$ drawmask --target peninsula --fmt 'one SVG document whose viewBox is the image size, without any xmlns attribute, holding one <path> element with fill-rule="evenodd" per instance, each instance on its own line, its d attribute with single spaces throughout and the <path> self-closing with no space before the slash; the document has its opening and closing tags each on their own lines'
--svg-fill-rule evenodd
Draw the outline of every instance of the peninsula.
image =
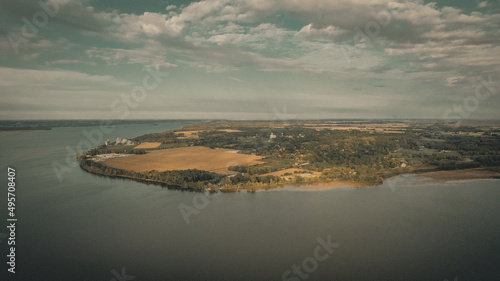
<svg viewBox="0 0 500 281">
<path fill-rule="evenodd" d="M 433 120 L 333 120 L 329 121 L 296 121 L 280 122 L 258 121 L 211 121 L 189 125 L 177 130 L 139 136 L 129 140 L 109 141 L 77 157 L 82 169 L 95 174 L 156 183 L 179 189 L 223 191 L 268 189 L 293 184 L 333 183 L 337 186 L 372 186 L 380 184 L 386 179 L 402 174 L 444 171 L 468 169 L 473 178 L 498 177 L 500 170 L 500 127 L 497 123 L 485 121 L 466 121 L 459 125 Z"/>
</svg>

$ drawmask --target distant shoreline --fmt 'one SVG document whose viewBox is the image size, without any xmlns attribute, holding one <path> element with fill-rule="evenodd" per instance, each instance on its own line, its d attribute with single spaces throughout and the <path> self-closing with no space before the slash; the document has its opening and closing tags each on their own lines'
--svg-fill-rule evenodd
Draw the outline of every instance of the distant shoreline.
<svg viewBox="0 0 500 281">
<path fill-rule="evenodd" d="M 405 173 L 385 179 L 384 182 L 405 175 L 415 175 L 421 178 L 428 178 L 433 180 L 433 182 L 460 181 L 486 179 L 500 179 L 500 173 L 492 171 L 486 170 L 483 168 L 476 168 L 472 169 L 448 170 L 435 171 L 420 173 Z M 283 189 L 289 190 L 308 191 L 319 191 L 332 189 L 353 187 L 357 188 L 374 187 L 379 186 L 383 184 L 372 185 L 360 182 L 333 181 L 332 182 L 305 184 L 295 187 L 291 186 L 287 186 Z"/>
<path fill-rule="evenodd" d="M 419 176 L 432 179 L 436 181 L 447 181 L 462 180 L 485 179 L 500 179 L 500 173 L 492 171 L 487 170 L 483 168 L 472 168 L 474 169 L 450 170 L 445 170 L 439 171 L 429 172 L 418 174 Z"/>
<path fill-rule="evenodd" d="M 5 133 L 24 133 L 28 132 L 41 131 L 39 130 L 1 130 L 0 132 Z"/>
</svg>

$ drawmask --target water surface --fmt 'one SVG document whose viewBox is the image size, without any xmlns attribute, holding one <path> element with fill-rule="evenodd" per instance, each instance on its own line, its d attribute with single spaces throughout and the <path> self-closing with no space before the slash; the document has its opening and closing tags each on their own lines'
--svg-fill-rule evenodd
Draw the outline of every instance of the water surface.
<svg viewBox="0 0 500 281">
<path fill-rule="evenodd" d="M 140 280 L 281 280 L 283 272 L 311 257 L 318 244 L 317 239 L 329 237 L 340 246 L 308 276 L 308 280 L 454 280 L 500 280 L 500 185 L 498 180 L 480 180 L 446 183 L 419 182 L 414 176 L 405 176 L 393 186 L 389 183 L 373 188 L 340 188 L 322 191 L 301 191 L 279 190 L 258 192 L 221 194 L 205 201 L 200 193 L 171 190 L 132 181 L 95 176 L 75 167 L 59 181 L 52 166 L 54 162 L 64 163 L 68 154 L 66 146 L 75 147 L 85 137 L 81 131 L 88 128 L 56 128 L 52 130 L 0 135 L 1 185 L 5 187 L 7 165 L 17 169 L 17 213 L 18 217 L 17 240 L 17 272 L 14 279 L 6 271 L 5 262 L 1 269 L 0 280 L 47 280 L 53 281 L 84 280 L 113 280 L 113 270 L 120 272 L 124 266 L 126 273 Z M 147 133 L 179 128 L 188 123 L 164 122 L 157 125 L 149 124 L 119 125 L 107 138 L 129 138 Z M 198 200 L 199 213 L 191 216 L 188 225 L 178 209 L 183 206 L 195 207 L 193 199 Z M 6 187 L 0 192 L 1 220 L 6 225 Z M 4 262 L 8 245 L 2 240 L 0 246 Z"/>
</svg>

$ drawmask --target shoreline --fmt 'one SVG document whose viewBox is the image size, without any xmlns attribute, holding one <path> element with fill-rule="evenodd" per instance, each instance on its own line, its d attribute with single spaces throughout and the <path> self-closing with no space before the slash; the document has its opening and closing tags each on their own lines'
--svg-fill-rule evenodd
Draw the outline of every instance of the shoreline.
<svg viewBox="0 0 500 281">
<path fill-rule="evenodd" d="M 377 186 L 379 185 L 374 185 L 366 183 L 360 182 L 337 181 L 333 181 L 329 182 L 322 182 L 296 185 L 288 184 L 290 185 L 285 185 L 284 190 L 305 191 L 318 191 L 334 189 L 339 188 L 360 188 Z"/>
<path fill-rule="evenodd" d="M 424 179 L 429 179 L 433 182 L 463 181 L 471 180 L 490 179 L 500 179 L 500 173 L 492 171 L 486 170 L 483 168 L 469 168 L 471 169 L 451 170 L 446 170 L 418 173 L 404 173 L 385 179 L 383 183 L 374 185 L 360 182 L 352 182 L 338 181 L 319 183 L 304 184 L 296 187 L 289 186 L 284 188 L 286 190 L 309 191 L 318 191 L 339 188 L 346 188 L 353 187 L 357 188 L 374 187 L 381 185 L 388 180 L 391 180 L 404 175 L 412 175 Z"/>
<path fill-rule="evenodd" d="M 25 133 L 30 132 L 39 131 L 41 130 L 0 130 L 0 133 Z"/>
<path fill-rule="evenodd" d="M 427 179 L 433 182 L 461 181 L 487 179 L 500 179 L 500 173 L 487 170 L 483 168 L 478 168 L 455 170 L 447 170 L 418 173 L 405 173 L 385 179 L 381 184 L 372 184 L 364 182 L 335 181 L 325 182 L 318 182 L 298 184 L 289 184 L 273 186 L 262 186 L 259 188 L 251 188 L 247 189 L 243 188 L 224 188 L 217 190 L 205 189 L 207 190 L 201 190 L 189 188 L 184 188 L 180 186 L 172 185 L 149 179 L 145 179 L 135 178 L 123 175 L 119 175 L 109 176 L 91 172 L 81 167 L 84 170 L 94 175 L 118 179 L 132 180 L 143 183 L 158 185 L 165 188 L 184 191 L 203 192 L 216 192 L 218 191 L 228 193 L 244 191 L 251 192 L 271 190 L 304 191 L 321 191 L 342 188 L 360 188 L 375 187 L 383 185 L 387 180 L 391 180 L 404 175 L 413 175 L 421 179 Z"/>
<path fill-rule="evenodd" d="M 487 170 L 483 168 L 469 168 L 471 169 L 453 170 L 446 170 L 430 172 L 422 173 L 417 175 L 423 178 L 428 178 L 437 181 L 452 181 L 463 180 L 486 179 L 500 179 L 500 173 L 492 171 Z"/>
</svg>

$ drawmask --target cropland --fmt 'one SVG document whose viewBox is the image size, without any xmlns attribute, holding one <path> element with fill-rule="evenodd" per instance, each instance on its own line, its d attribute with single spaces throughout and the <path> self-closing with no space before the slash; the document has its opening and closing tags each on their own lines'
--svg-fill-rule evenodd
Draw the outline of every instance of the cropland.
<svg viewBox="0 0 500 281">
<path fill-rule="evenodd" d="M 247 166 L 261 164 L 264 162 L 258 161 L 263 157 L 254 155 L 238 154 L 234 150 L 222 149 L 211 149 L 207 147 L 199 146 L 191 146 L 189 147 L 175 148 L 169 149 L 148 151 L 146 154 L 135 154 L 127 157 L 115 158 L 104 161 L 103 164 L 114 168 L 138 172 L 142 172 L 154 170 L 162 172 L 164 171 L 183 170 L 195 169 L 217 173 L 223 175 L 231 175 L 237 172 L 228 170 L 230 167 L 240 165 Z"/>
</svg>

